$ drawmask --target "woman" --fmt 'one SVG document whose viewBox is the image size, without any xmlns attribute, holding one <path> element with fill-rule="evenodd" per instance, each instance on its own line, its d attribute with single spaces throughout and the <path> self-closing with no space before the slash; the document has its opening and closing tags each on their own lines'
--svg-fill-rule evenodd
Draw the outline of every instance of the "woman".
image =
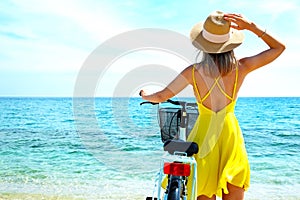
<svg viewBox="0 0 300 200">
<path fill-rule="evenodd" d="M 221 12 L 215 12 L 210 15 L 204 23 L 200 23 L 194 26 L 191 32 L 191 38 L 194 46 L 201 50 L 203 55 L 203 60 L 188 67 L 184 70 L 164 89 L 156 93 L 147 95 L 142 89 L 140 93 L 143 99 L 153 102 L 162 102 L 176 95 L 189 84 L 193 86 L 194 93 L 197 100 L 200 114 L 193 129 L 188 137 L 188 141 L 195 141 L 199 146 L 199 153 L 194 157 L 197 161 L 197 200 L 212 199 L 216 199 L 216 196 L 232 200 L 244 198 L 244 192 L 249 187 L 250 181 L 250 169 L 243 138 L 238 122 L 234 114 L 234 109 L 239 90 L 246 76 L 251 72 L 275 60 L 284 50 L 285 46 L 267 32 L 246 19 L 242 15 L 234 14 L 225 14 Z M 268 45 L 268 49 L 256 55 L 237 60 L 234 56 L 233 49 L 240 45 L 244 38 L 244 34 L 239 30 L 247 30 L 256 35 Z"/>
</svg>

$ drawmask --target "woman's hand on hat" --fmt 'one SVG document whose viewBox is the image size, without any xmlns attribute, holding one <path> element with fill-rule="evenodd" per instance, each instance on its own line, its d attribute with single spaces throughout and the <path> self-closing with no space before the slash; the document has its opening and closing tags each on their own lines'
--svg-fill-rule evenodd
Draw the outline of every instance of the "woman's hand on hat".
<svg viewBox="0 0 300 200">
<path fill-rule="evenodd" d="M 231 23 L 231 27 L 238 30 L 249 29 L 252 23 L 253 22 L 248 21 L 243 15 L 239 14 L 224 14 L 224 19 L 230 21 Z"/>
</svg>

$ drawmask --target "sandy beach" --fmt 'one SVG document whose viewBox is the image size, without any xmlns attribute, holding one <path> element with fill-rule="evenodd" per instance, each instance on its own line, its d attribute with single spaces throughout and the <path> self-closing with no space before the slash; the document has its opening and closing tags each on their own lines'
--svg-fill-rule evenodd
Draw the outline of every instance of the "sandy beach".
<svg viewBox="0 0 300 200">
<path fill-rule="evenodd" d="M 40 194 L 27 194 L 17 193 L 13 194 L 4 193 L 0 194 L 0 200 L 143 200 L 147 197 L 139 195 L 137 195 L 127 196 L 129 195 L 121 196 L 123 195 L 105 196 L 101 196 L 90 198 L 92 197 L 82 197 L 62 196 L 55 196 Z M 261 198 L 255 197 L 250 197 L 254 195 L 252 194 L 246 194 L 245 199 L 246 200 L 260 200 L 264 199 L 281 200 L 300 200 L 300 198 L 295 194 L 296 195 L 290 194 L 286 194 L 286 196 L 277 196 L 273 194 L 268 195 Z M 217 198 L 217 200 L 220 200 L 220 198 Z"/>
<path fill-rule="evenodd" d="M 137 195 L 129 196 L 128 195 L 124 196 L 120 195 L 110 196 L 106 196 L 88 197 L 90 195 L 87 195 L 87 197 L 82 197 L 62 196 L 56 196 L 41 194 L 25 194 L 19 193 L 11 194 L 7 193 L 3 193 L 1 194 L 0 195 L 0 200 L 90 200 L 94 199 L 94 200 L 98 199 L 99 200 L 126 200 L 124 199 L 133 200 L 138 200 L 145 199 L 145 197 Z"/>
</svg>

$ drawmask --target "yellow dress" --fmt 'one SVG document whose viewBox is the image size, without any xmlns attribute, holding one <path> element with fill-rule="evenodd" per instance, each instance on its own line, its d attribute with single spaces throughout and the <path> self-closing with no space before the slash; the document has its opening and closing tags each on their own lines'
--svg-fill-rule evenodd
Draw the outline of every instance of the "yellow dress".
<svg viewBox="0 0 300 200">
<path fill-rule="evenodd" d="M 195 142 L 199 145 L 199 152 L 195 156 L 197 163 L 197 167 L 196 196 L 205 195 L 209 197 L 216 195 L 220 197 L 222 196 L 222 191 L 226 194 L 228 194 L 227 183 L 246 189 L 250 186 L 250 168 L 245 147 L 243 136 L 237 120 L 235 116 L 234 111 L 236 100 L 234 99 L 238 77 L 238 68 L 236 68 L 236 77 L 232 97 L 227 94 L 226 93 L 219 84 L 219 78 L 217 78 L 211 88 L 205 96 L 201 98 L 194 76 L 195 70 L 193 68 L 193 80 L 195 89 L 198 96 L 201 101 L 198 102 L 199 116 L 187 140 Z M 212 89 L 217 86 L 224 95 L 232 101 L 224 108 L 221 111 L 215 112 L 204 106 L 202 103 L 210 94 Z M 188 189 L 191 188 L 191 180 L 188 183 Z M 187 192 L 190 194 L 191 191 Z"/>
</svg>

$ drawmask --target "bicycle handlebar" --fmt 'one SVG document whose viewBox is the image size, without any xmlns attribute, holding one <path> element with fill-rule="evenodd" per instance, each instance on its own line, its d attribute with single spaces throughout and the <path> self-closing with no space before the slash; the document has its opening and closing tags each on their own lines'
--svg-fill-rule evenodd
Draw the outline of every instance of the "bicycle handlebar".
<svg viewBox="0 0 300 200">
<path fill-rule="evenodd" d="M 164 102 L 161 103 L 170 103 L 174 105 L 179 105 L 183 107 L 188 106 L 196 107 L 197 105 L 197 103 L 191 103 L 183 101 L 176 101 L 169 99 Z M 156 103 L 148 101 L 143 101 L 145 102 L 140 103 L 140 105 L 147 104 L 149 104 L 156 105 L 160 103 Z"/>
<path fill-rule="evenodd" d="M 169 99 L 164 102 L 161 103 L 170 103 L 174 105 L 179 105 L 183 107 L 184 110 L 186 106 L 188 106 L 197 107 L 197 103 L 190 103 L 183 101 L 176 101 Z M 160 104 L 158 103 L 147 101 L 143 101 L 145 102 L 140 103 L 140 105 L 146 104 L 150 104 L 155 105 Z M 142 96 L 141 92 L 143 91 L 140 91 L 139 96 Z"/>
</svg>

